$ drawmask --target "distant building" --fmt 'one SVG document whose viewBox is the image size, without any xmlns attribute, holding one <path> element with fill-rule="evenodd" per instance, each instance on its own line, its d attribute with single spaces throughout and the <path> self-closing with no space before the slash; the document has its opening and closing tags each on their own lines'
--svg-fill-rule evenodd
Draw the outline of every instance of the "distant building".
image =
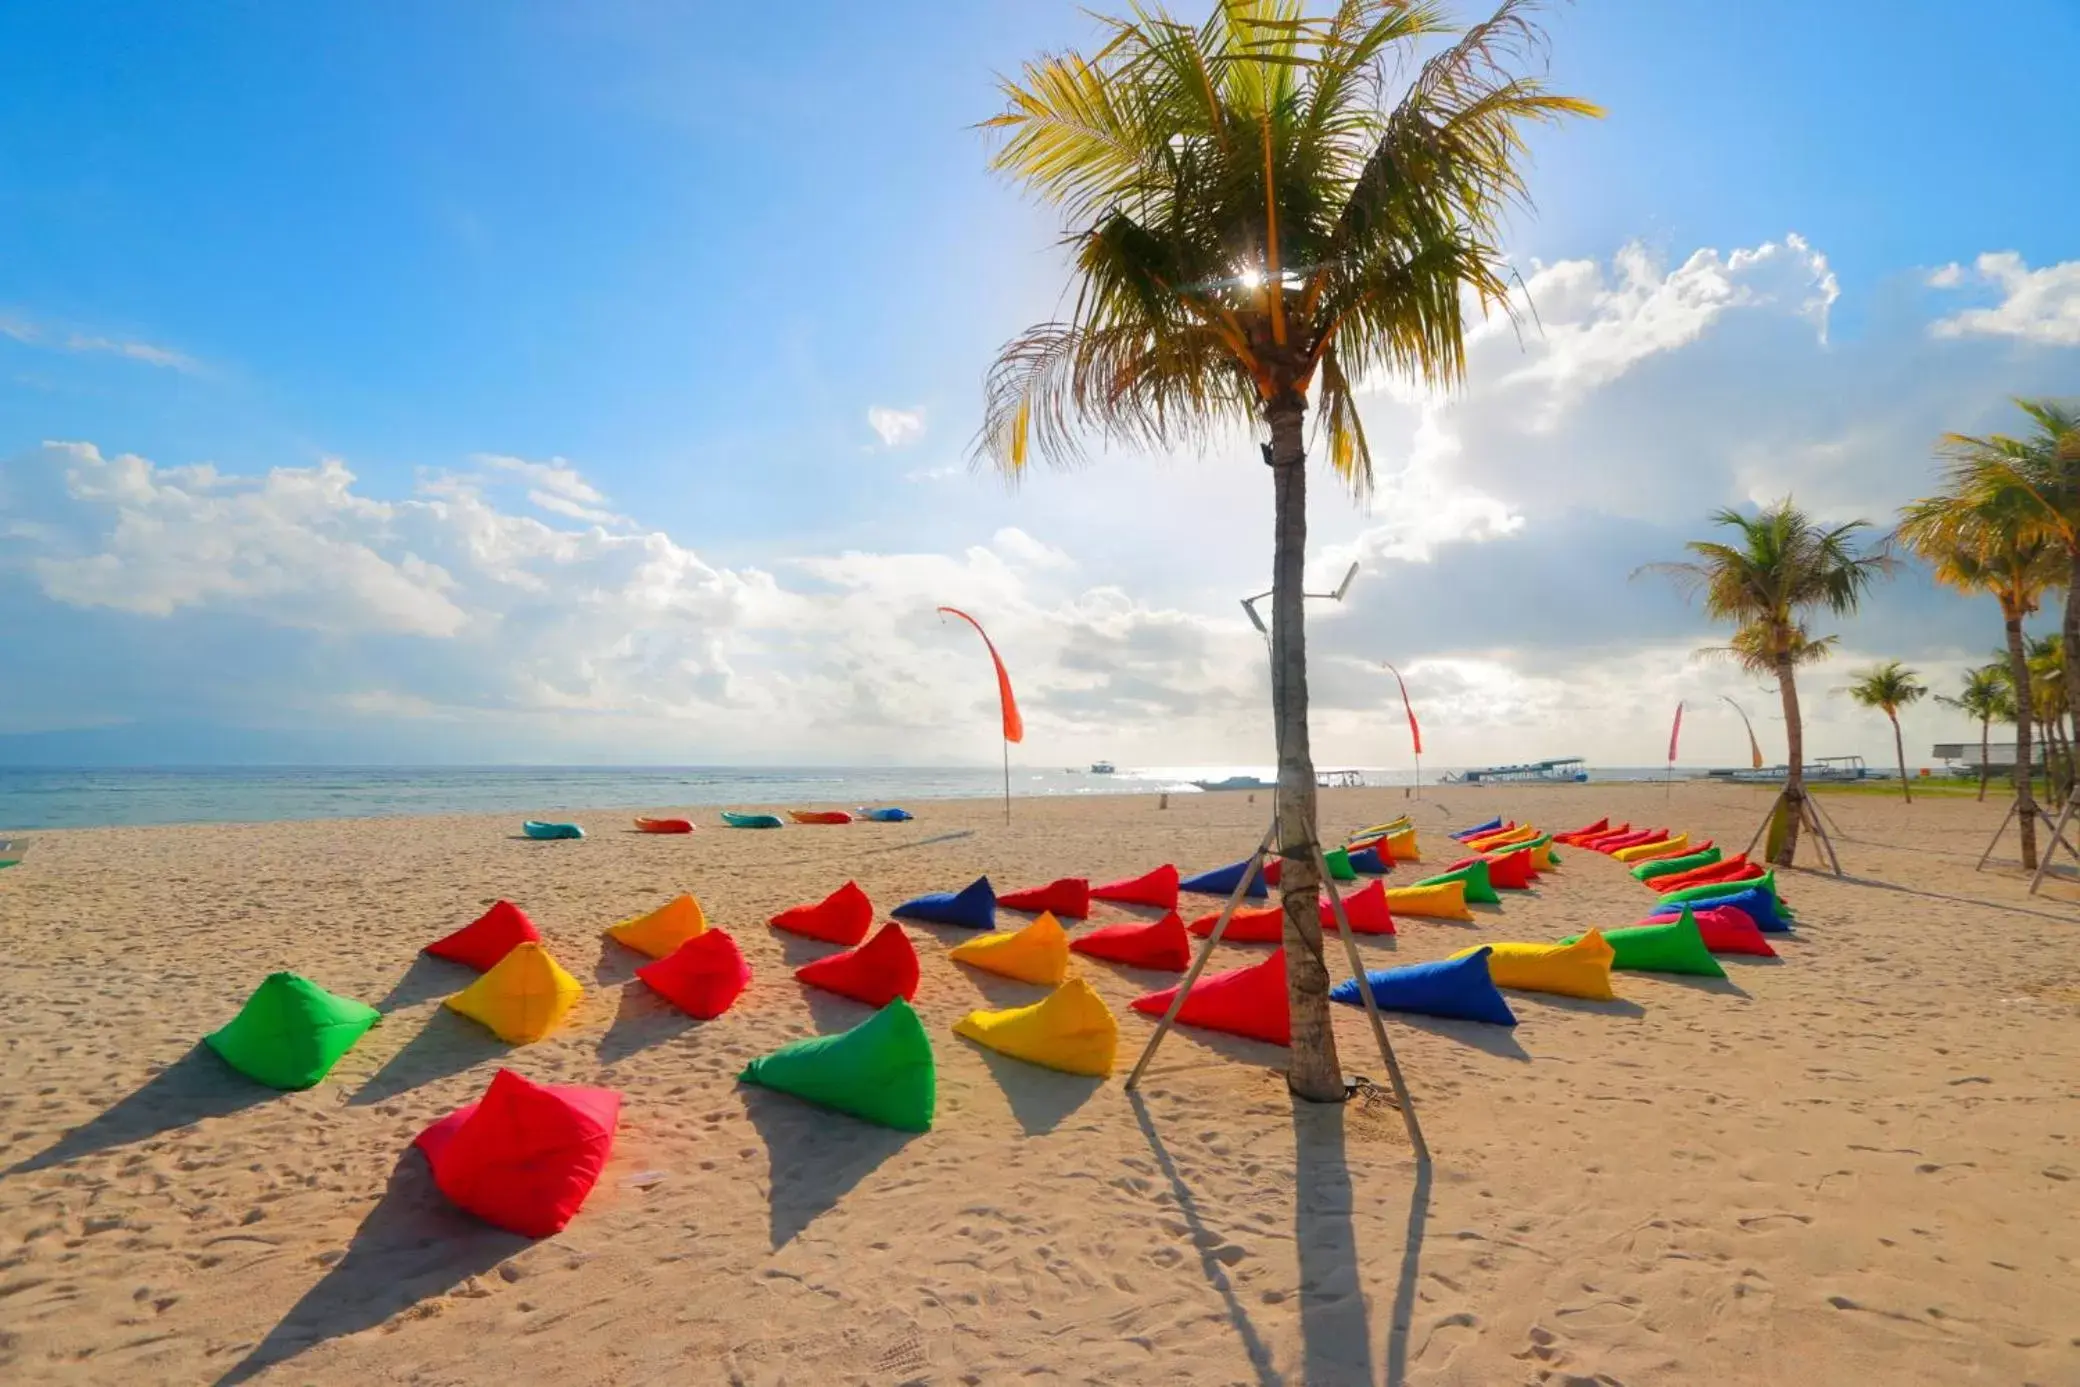
<svg viewBox="0 0 2080 1387">
<path fill-rule="evenodd" d="M 1981 748 L 1979 742 L 1934 744 L 1931 755 L 1951 766 L 1975 771 L 1980 768 Z M 1987 770 L 1995 771 L 2013 770 L 2016 758 L 2016 743 L 2010 742 L 1991 742 L 1986 749 Z M 2032 766 L 2042 766 L 2044 762 L 2044 742 L 2034 741 L 2031 750 Z"/>
</svg>

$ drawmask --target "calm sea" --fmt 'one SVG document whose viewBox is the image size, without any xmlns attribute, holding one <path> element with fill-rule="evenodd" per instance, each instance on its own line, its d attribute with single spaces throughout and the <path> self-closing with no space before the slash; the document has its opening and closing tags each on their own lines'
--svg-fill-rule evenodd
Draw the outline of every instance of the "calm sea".
<svg viewBox="0 0 2080 1387">
<path fill-rule="evenodd" d="M 0 767 L 0 830 L 481 812 L 527 814 L 607 808 L 803 804 L 875 805 L 921 800 L 996 796 L 1003 790 L 998 768 L 525 767 L 61 769 Z M 1245 774 L 1273 778 L 1273 767 L 1229 766 L 1122 767 L 1110 776 L 1062 769 L 1012 768 L 1012 791 L 1020 796 L 1194 791 L 1190 782 Z M 1366 783 L 1379 787 L 1411 783 L 1407 770 L 1366 769 Z M 1595 779 L 1649 779 L 1660 773 L 1643 767 L 1592 770 Z"/>
</svg>

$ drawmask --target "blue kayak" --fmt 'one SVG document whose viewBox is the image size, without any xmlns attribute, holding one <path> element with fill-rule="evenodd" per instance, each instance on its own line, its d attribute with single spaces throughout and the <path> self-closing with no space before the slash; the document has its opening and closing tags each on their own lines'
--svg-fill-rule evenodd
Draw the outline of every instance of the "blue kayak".
<svg viewBox="0 0 2080 1387">
<path fill-rule="evenodd" d="M 765 813 L 746 813 L 727 811 L 722 811 L 721 817 L 725 825 L 734 828 L 768 829 L 784 827 L 783 820 L 776 815 Z"/>
<path fill-rule="evenodd" d="M 860 817 L 872 822 L 910 822 L 914 817 L 909 811 L 898 807 L 870 808 L 863 807 L 858 811 Z"/>
<path fill-rule="evenodd" d="M 526 838 L 538 840 L 581 839 L 585 836 L 582 828 L 574 823 L 562 823 L 539 821 L 525 821 L 522 827 Z"/>
</svg>

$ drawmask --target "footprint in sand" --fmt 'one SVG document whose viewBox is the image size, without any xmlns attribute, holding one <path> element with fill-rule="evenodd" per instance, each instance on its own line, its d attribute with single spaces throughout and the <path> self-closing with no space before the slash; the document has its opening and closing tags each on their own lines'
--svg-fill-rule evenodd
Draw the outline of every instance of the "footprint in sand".
<svg viewBox="0 0 2080 1387">
<path fill-rule="evenodd" d="M 1459 1352 L 1478 1340 L 1481 1322 L 1478 1316 L 1470 1312 L 1458 1312 L 1440 1317 L 1430 1327 L 1414 1357 L 1427 1368 L 1446 1368 Z"/>
</svg>

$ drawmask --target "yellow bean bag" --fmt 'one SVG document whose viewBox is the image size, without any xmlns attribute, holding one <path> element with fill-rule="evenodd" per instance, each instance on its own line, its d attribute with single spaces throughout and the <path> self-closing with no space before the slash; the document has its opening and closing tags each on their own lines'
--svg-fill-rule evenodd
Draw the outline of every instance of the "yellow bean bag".
<svg viewBox="0 0 2080 1387">
<path fill-rule="evenodd" d="M 1373 839 L 1408 830 L 1413 827 L 1412 821 L 1406 814 L 1391 821 L 1370 826 L 1347 835 L 1347 843 Z"/>
<path fill-rule="evenodd" d="M 1422 858 L 1418 847 L 1417 836 L 1413 827 L 1385 835 L 1384 840 L 1393 860 L 1397 862 L 1420 862 Z"/>
<path fill-rule="evenodd" d="M 1465 845 L 1469 851 L 1475 853 L 1497 851 L 1515 844 L 1532 840 L 1541 836 L 1541 831 L 1534 826 L 1522 825 L 1517 827 L 1466 841 Z"/>
<path fill-rule="evenodd" d="M 691 894 L 682 893 L 664 905 L 648 913 L 619 922 L 604 931 L 606 936 L 632 949 L 658 959 L 667 957 L 688 941 L 706 932 L 708 926 L 702 909 Z"/>
<path fill-rule="evenodd" d="M 1386 889 L 1384 894 L 1391 914 L 1469 921 L 1474 918 L 1466 903 L 1466 882 L 1457 879 L 1435 884 Z"/>
<path fill-rule="evenodd" d="M 1542 836 L 1522 846 L 1531 853 L 1533 866 L 1539 871 L 1552 870 L 1559 866 L 1559 860 L 1552 849 L 1550 836 Z"/>
<path fill-rule="evenodd" d="M 993 973 L 1043 985 L 1059 985 L 1067 976 L 1070 952 L 1067 935 L 1052 913 L 1042 913 L 1034 922 L 1017 931 L 988 934 L 959 944 L 949 952 L 949 957 Z"/>
<path fill-rule="evenodd" d="M 524 1044 L 541 1039 L 556 1029 L 582 997 L 582 986 L 537 941 L 518 944 L 506 956 L 463 991 L 446 998 L 445 1006 L 483 1025 L 509 1044 Z"/>
<path fill-rule="evenodd" d="M 1507 942 L 1469 948 L 1455 953 L 1452 958 L 1466 957 L 1481 947 L 1492 948 L 1488 960 L 1491 978 L 1497 986 L 1516 990 L 1539 991 L 1597 1000 L 1614 1000 L 1610 976 L 1615 951 L 1598 930 L 1592 929 L 1571 944 L 1547 944 Z"/>
<path fill-rule="evenodd" d="M 1676 835 L 1658 843 L 1637 845 L 1619 849 L 1610 854 L 1614 861 L 1629 863 L 1661 856 L 1685 852 L 1688 848 L 1689 836 L 1685 833 Z"/>
<path fill-rule="evenodd" d="M 1104 1077 L 1112 1073 L 1118 1037 L 1117 1021 L 1100 996 L 1081 977 L 1067 981 L 1039 1003 L 1002 1010 L 975 1010 L 953 1026 L 955 1033 L 997 1051 L 1027 1062 L 1073 1074 Z"/>
</svg>

